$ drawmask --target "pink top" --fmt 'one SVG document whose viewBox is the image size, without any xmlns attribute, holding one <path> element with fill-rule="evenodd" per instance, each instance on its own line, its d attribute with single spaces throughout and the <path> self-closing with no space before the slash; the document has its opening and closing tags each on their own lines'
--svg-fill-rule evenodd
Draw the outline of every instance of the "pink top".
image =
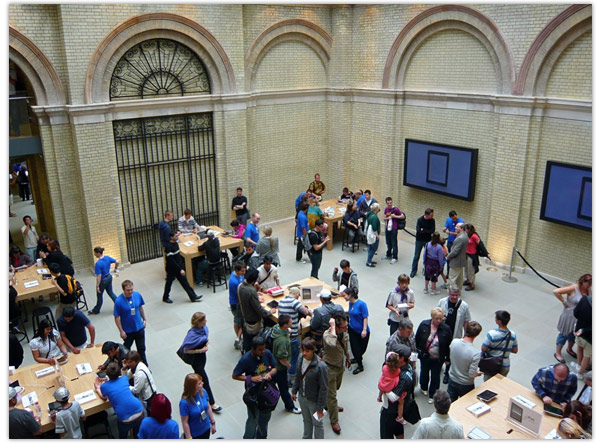
<svg viewBox="0 0 596 447">
<path fill-rule="evenodd" d="M 235 238 L 239 238 L 240 240 L 244 234 L 246 227 L 246 225 L 240 224 L 239 224 L 237 228 L 237 234 L 235 234 L 231 237 Z"/>
<path fill-rule="evenodd" d="M 477 246 L 479 241 L 479 237 L 475 232 L 469 239 L 468 245 L 466 251 L 467 254 L 477 254 Z"/>
</svg>

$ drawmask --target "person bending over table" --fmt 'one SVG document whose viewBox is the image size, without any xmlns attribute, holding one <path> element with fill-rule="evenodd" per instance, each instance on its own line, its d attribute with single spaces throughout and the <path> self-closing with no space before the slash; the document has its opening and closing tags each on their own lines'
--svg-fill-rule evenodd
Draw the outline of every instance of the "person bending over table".
<svg viewBox="0 0 596 447">
<path fill-rule="evenodd" d="M 545 404 L 550 405 L 554 402 L 559 404 L 563 404 L 571 401 L 577 389 L 577 376 L 569 371 L 568 366 L 562 363 L 540 368 L 531 380 L 532 386 L 536 392 Z"/>
</svg>

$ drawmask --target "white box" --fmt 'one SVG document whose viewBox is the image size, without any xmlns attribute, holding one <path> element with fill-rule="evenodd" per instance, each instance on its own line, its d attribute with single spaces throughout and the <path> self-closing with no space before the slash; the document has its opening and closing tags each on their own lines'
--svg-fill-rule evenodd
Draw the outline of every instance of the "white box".
<svg viewBox="0 0 596 447">
<path fill-rule="evenodd" d="M 478 402 L 474 404 L 466 408 L 466 409 L 477 417 L 478 417 L 490 411 L 491 409 L 492 408 L 483 402 Z"/>
<path fill-rule="evenodd" d="M 37 378 L 40 378 L 54 373 L 55 371 L 54 367 L 52 366 L 36 371 L 35 373 Z"/>
</svg>

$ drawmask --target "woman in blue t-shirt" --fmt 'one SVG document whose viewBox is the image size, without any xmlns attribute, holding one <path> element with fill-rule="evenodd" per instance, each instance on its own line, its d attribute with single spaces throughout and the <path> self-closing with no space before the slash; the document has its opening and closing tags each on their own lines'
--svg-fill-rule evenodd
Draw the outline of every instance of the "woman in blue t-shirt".
<svg viewBox="0 0 596 447">
<path fill-rule="evenodd" d="M 185 377 L 183 392 L 179 407 L 184 435 L 185 439 L 208 439 L 216 430 L 214 415 L 208 400 L 207 394 L 203 389 L 203 383 L 202 378 L 199 374 L 191 373 Z"/>
<path fill-rule="evenodd" d="M 163 393 L 157 393 L 153 398 L 151 404 L 151 416 L 144 418 L 141 424 L 138 435 L 138 439 L 179 439 L 180 436 L 178 423 L 171 418 L 171 414 L 172 408 L 169 399 Z"/>
<path fill-rule="evenodd" d="M 353 374 L 358 374 L 364 370 L 363 365 L 363 356 L 367 349 L 370 336 L 370 330 L 368 326 L 368 309 L 366 303 L 358 299 L 358 292 L 352 288 L 348 288 L 344 291 L 346 300 L 349 301 L 349 326 L 348 331 L 351 350 L 354 357 L 350 363 L 357 363 L 357 368 L 353 370 Z"/>
</svg>

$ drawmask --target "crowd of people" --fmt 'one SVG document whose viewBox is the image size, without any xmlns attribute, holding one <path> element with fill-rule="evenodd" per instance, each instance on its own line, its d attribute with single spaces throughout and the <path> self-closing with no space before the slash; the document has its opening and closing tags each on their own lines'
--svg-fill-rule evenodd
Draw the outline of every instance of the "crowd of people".
<svg viewBox="0 0 596 447">
<path fill-rule="evenodd" d="M 388 333 L 383 363 L 372 367 L 378 370 L 379 431 L 382 439 L 404 438 L 404 425 L 417 424 L 413 439 L 464 439 L 463 425 L 449 415 L 450 405 L 475 388 L 475 379 L 510 374 L 510 356 L 520 351 L 516 334 L 509 326 L 513 316 L 506 310 L 494 309 L 495 327 L 484 328 L 472 318 L 469 304 L 461 297 L 461 290 L 474 291 L 480 258 L 489 255 L 474 227 L 451 210 L 442 230 L 444 237 L 436 230 L 433 209 L 429 208 L 416 221 L 414 255 L 409 274 L 398 274 L 395 288 L 389 291 L 386 301 Z M 231 236 L 245 241 L 233 254 L 228 290 L 235 347 L 242 355 L 231 372 L 232 379 L 243 382 L 247 415 L 243 439 L 267 439 L 270 416 L 281 399 L 285 411 L 302 416 L 304 439 L 324 439 L 326 413 L 333 433 L 341 435 L 339 395 L 346 367 L 356 376 L 365 370 L 365 358 L 371 334 L 368 305 L 359 296 L 362 281 L 346 258 L 331 273 L 341 299 L 346 301 L 347 312 L 325 288 L 317 295 L 322 305 L 311 311 L 300 302 L 301 288 L 292 286 L 275 309 L 266 308 L 259 293 L 280 286 L 279 240 L 270 226 L 265 226 L 260 237 L 260 214 L 250 213 L 241 187 L 231 203 L 236 218 L 231 222 Z M 122 282 L 122 293 L 117 296 L 112 289 L 112 274 L 118 271 L 119 262 L 95 247 L 97 305 L 87 313 L 94 316 L 101 311 L 103 291 L 112 299 L 114 319 L 121 341 L 104 341 L 101 352 L 108 357 L 97 369 L 106 373 L 106 378 L 96 378 L 95 391 L 100 398 L 109 399 L 117 418 L 119 438 L 208 438 L 217 432 L 214 415 L 224 410 L 216 401 L 206 370 L 210 336 L 205 313 L 194 312 L 189 329 L 176 354 L 194 371 L 185 376 L 180 402 L 181 427 L 171 418 L 171 402 L 155 384 L 146 356 L 144 299 L 129 279 Z M 561 438 L 591 437 L 591 274 L 585 274 L 574 285 L 553 290 L 563 307 L 557 328 L 555 364 L 539 369 L 530 384 L 545 404 L 561 404 L 564 415 L 557 432 Z M 76 306 L 76 285 L 71 260 L 61 252 L 58 242 L 36 233 L 28 219 L 23 227 L 32 242 L 24 248 L 47 263 L 60 296 L 56 313 L 58 329 L 45 319 L 29 344 L 36 362 L 55 364 L 95 343 L 95 326 Z M 369 190 L 352 193 L 345 187 L 339 199 L 347 204 L 343 223 L 350 245 L 359 239 L 367 243 L 366 267 L 375 268 L 381 233 L 385 233 L 386 250 L 383 260 L 398 263 L 398 230 L 405 229 L 405 214 L 386 196 L 383 218 L 379 220 L 380 206 Z M 190 209 L 185 210 L 173 232 L 174 214 L 168 210 L 158 228 L 165 256 L 166 282 L 162 302 L 172 304 L 169 293 L 176 278 L 193 303 L 201 299 L 187 281 L 178 243 L 179 234 L 205 232 L 207 240 L 198 247 L 206 253 L 194 264 L 197 284 L 212 280 L 213 268 L 225 256 L 214 233 L 196 222 Z M 327 237 L 324 216 L 318 204 L 327 189 L 317 173 L 313 182 L 296 200 L 296 261 L 305 263 L 305 253 L 311 265 L 310 277 L 318 278 Z M 80 438 L 85 414 L 76 402 L 69 404 L 69 390 L 58 387 L 53 396 L 63 409 L 51 417 L 59 437 Z M 15 407 L 17 397 L 9 386 L 10 437 L 33 437 L 41 432 L 38 418 Z M 415 325 L 416 293 L 409 285 L 418 272 L 421 255 L 424 268 L 424 294 L 447 294 Z M 436 412 L 421 420 L 413 390 L 417 388 Z M 10 259 L 14 269 L 27 265 L 33 258 L 12 248 Z M 309 332 L 300 334 L 300 319 L 311 316 Z M 561 353 L 566 342 L 568 354 L 578 360 L 567 364 Z M 585 382 L 578 394 L 578 380 Z M 9 296 L 17 296 L 11 284 Z"/>
</svg>

